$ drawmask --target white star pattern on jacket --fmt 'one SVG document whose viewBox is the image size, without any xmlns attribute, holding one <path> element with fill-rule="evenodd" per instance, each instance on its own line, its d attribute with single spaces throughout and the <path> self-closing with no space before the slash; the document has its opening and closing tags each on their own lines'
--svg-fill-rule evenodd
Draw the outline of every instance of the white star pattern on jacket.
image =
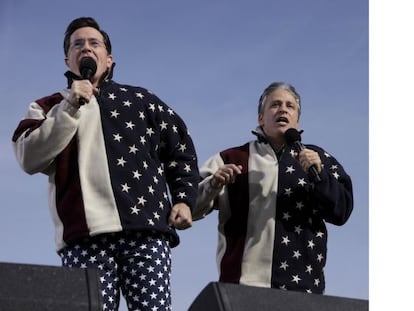
<svg viewBox="0 0 414 311">
<path fill-rule="evenodd" d="M 112 186 L 121 218 L 129 222 L 129 217 L 139 217 L 148 228 L 161 228 L 162 233 L 171 230 L 165 225 L 170 206 L 169 193 L 173 203 L 184 202 L 191 206 L 195 198 L 197 181 L 194 177 L 198 171 L 195 150 L 186 127 L 180 117 L 169 107 L 153 94 L 142 88 L 110 84 L 100 96 L 99 101 L 107 156 Z"/>
<path fill-rule="evenodd" d="M 286 210 L 281 211 L 281 220 L 286 222 L 287 226 L 292 226 L 293 230 L 291 233 L 281 236 L 280 246 L 287 248 L 286 249 L 290 248 L 291 240 L 298 240 L 291 235 L 301 236 L 303 229 L 299 222 L 301 218 L 300 213 L 306 210 L 306 207 L 302 201 L 298 201 L 294 203 Z M 306 243 L 307 252 L 307 256 L 313 252 L 314 254 L 314 262 L 322 264 L 325 260 L 324 255 L 320 252 L 326 242 L 323 231 L 317 231 L 313 239 L 308 239 Z M 289 160 L 285 169 L 283 170 L 286 177 L 285 181 L 291 180 L 291 182 L 286 182 L 286 185 L 290 185 L 295 179 L 298 187 L 308 187 L 308 183 L 305 178 L 300 175 L 298 175 L 294 167 Z M 287 260 L 280 261 L 279 265 L 279 269 L 285 271 L 289 271 L 290 264 L 290 260 L 300 260 L 302 255 L 302 251 L 294 248 L 291 252 L 291 259 L 287 256 L 283 257 Z M 292 274 L 290 282 L 292 282 L 299 285 L 303 279 L 304 274 L 312 275 L 314 271 L 312 264 L 303 264 L 303 272 L 299 274 L 295 270 L 295 274 Z M 329 166 L 329 174 L 339 181 L 340 176 L 339 171 L 342 169 L 339 164 L 334 163 Z M 312 209 L 312 214 L 307 213 L 308 217 L 308 221 L 311 225 L 314 217 L 319 217 L 317 209 Z M 284 188 L 283 196 L 290 198 L 295 190 L 289 187 Z M 332 159 L 331 154 L 324 152 L 320 154 L 324 164 L 325 158 L 328 164 Z M 321 282 L 319 278 L 315 278 L 313 284 L 317 288 Z M 287 289 L 288 283 L 280 285 L 280 289 Z M 312 293 L 312 289 L 308 288 L 306 292 Z M 293 157 L 294 155 L 290 150 L 289 154 Z"/>
</svg>

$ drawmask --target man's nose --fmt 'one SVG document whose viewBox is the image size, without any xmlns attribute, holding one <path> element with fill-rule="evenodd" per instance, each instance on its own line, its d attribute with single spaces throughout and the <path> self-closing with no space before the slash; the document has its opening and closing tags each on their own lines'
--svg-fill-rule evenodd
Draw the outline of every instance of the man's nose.
<svg viewBox="0 0 414 311">
<path fill-rule="evenodd" d="M 286 113 L 287 111 L 287 105 L 285 104 L 281 104 L 279 107 L 279 112 L 281 112 Z"/>
<path fill-rule="evenodd" d="M 88 41 L 86 40 L 83 45 L 82 47 L 82 51 L 91 51 L 92 49 L 92 47 Z"/>
</svg>

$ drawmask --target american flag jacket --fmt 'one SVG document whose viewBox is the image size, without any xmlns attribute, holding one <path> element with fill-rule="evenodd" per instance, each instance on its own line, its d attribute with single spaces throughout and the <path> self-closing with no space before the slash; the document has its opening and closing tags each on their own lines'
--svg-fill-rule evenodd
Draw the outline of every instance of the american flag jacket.
<svg viewBox="0 0 414 311">
<path fill-rule="evenodd" d="M 126 231 L 145 231 L 165 234 L 170 239 L 172 248 L 180 242 L 176 230 L 167 224 L 172 204 L 184 202 L 192 209 L 195 203 L 199 178 L 195 148 L 184 121 L 175 112 L 155 95 L 144 88 L 118 84 L 109 78 L 102 82 L 99 87 L 100 92 L 78 110 L 71 106 L 67 100 L 69 90 L 65 89 L 59 92 L 32 102 L 26 115 L 15 131 L 12 139 L 16 157 L 23 170 L 30 174 L 41 172 L 48 175 L 49 183 L 49 205 L 55 228 L 55 237 L 57 250 L 82 238 L 103 233 Z M 79 79 L 73 73 L 66 72 L 70 86 L 72 79 Z"/>
<path fill-rule="evenodd" d="M 327 254 L 327 231 L 325 222 L 343 226 L 353 210 L 353 196 L 351 179 L 335 158 L 319 147 L 310 144 L 305 147 L 318 151 L 323 164 L 320 183 L 313 183 L 293 155 L 294 149 L 290 146 L 285 147 L 279 159 L 258 128 L 254 133 L 258 135 L 258 139 L 241 146 L 225 150 L 211 157 L 200 169 L 199 194 L 196 207 L 193 211 L 193 218 L 197 220 L 205 216 L 214 209 L 219 209 L 217 260 L 220 281 L 255 286 L 276 288 L 323 294 L 325 286 L 324 271 Z M 235 183 L 218 190 L 211 187 L 210 180 L 219 167 L 229 163 L 243 165 L 242 173 L 236 177 Z"/>
</svg>

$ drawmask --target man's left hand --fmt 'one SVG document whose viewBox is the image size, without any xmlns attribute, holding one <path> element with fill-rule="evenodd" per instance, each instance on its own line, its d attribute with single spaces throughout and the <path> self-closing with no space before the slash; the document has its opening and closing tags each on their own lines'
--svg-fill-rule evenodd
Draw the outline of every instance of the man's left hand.
<svg viewBox="0 0 414 311">
<path fill-rule="evenodd" d="M 192 226 L 192 216 L 191 211 L 188 205 L 184 203 L 178 203 L 173 206 L 171 213 L 169 217 L 169 225 L 175 227 L 176 229 L 183 230 L 188 228 Z"/>
</svg>

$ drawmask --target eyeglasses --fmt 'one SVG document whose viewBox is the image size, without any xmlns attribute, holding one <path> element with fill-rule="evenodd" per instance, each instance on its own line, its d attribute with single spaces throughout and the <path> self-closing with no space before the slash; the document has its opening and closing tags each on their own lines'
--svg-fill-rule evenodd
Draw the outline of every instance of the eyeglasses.
<svg viewBox="0 0 414 311">
<path fill-rule="evenodd" d="M 91 38 L 89 39 L 78 39 L 73 41 L 70 46 L 72 49 L 79 50 L 83 48 L 85 45 L 87 40 L 89 46 L 93 48 L 94 49 L 96 49 L 100 47 L 104 47 L 105 46 L 104 42 L 101 41 L 97 39 Z"/>
</svg>

